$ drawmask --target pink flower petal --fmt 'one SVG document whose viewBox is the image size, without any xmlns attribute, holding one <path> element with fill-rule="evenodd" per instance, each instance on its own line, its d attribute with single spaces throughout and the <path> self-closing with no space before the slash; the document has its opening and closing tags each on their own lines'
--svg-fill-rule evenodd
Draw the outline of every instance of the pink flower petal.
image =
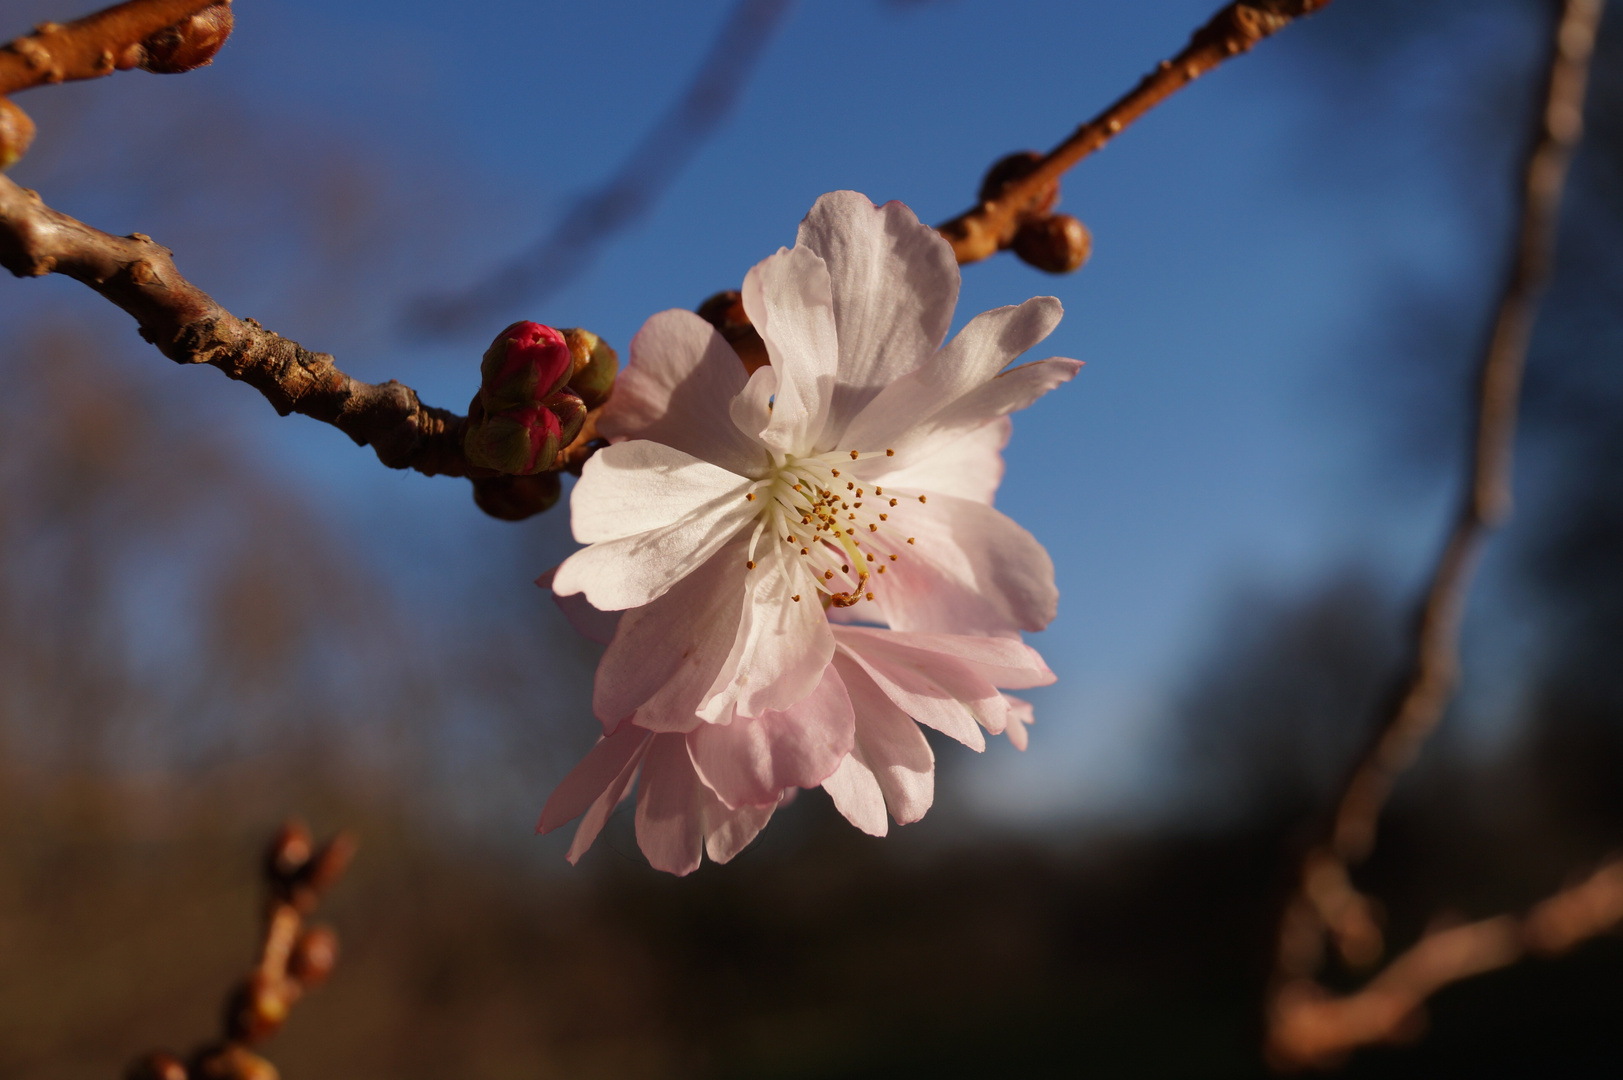
<svg viewBox="0 0 1623 1080">
<path fill-rule="evenodd" d="M 1030 703 L 1022 699 L 1007 694 L 1003 695 L 1009 706 L 1008 721 L 1005 732 L 1011 743 L 1019 750 L 1024 751 L 1028 745 L 1028 735 L 1027 728 L 1035 722 L 1033 707 Z"/>
<path fill-rule="evenodd" d="M 541 833 L 548 833 L 585 813 L 566 857 L 573 864 L 589 849 L 610 814 L 626 793 L 641 763 L 651 735 L 628 726 L 616 734 L 600 739 L 591 751 L 564 779 L 545 804 L 537 829 Z"/>
<path fill-rule="evenodd" d="M 853 753 L 844 758 L 835 773 L 824 780 L 821 786 L 828 793 L 836 808 L 852 825 L 871 836 L 882 837 L 887 834 L 889 821 L 883 793 L 873 772 Z"/>
<path fill-rule="evenodd" d="M 723 724 L 734 711 L 750 716 L 787 708 L 815 690 L 834 651 L 833 639 L 808 571 L 788 554 L 782 544 L 770 543 L 754 571 L 749 574 L 750 591 L 730 656 L 698 711 L 703 720 Z"/>
<path fill-rule="evenodd" d="M 747 599 L 744 586 L 747 537 L 740 535 L 658 599 L 625 613 L 618 630 L 599 663 L 594 682 L 593 713 L 610 730 L 628 718 L 642 728 L 657 731 L 687 731 L 703 722 L 695 713 L 728 661 Z"/>
<path fill-rule="evenodd" d="M 741 294 L 746 312 L 763 339 L 778 382 L 770 420 L 759 436 L 766 445 L 783 453 L 808 454 L 823 430 L 840 358 L 827 269 L 822 259 L 806 247 L 798 247 L 781 251 L 753 267 L 746 276 Z"/>
<path fill-rule="evenodd" d="M 711 793 L 705 792 L 706 798 L 703 814 L 706 853 L 713 862 L 724 865 L 745 848 L 763 829 L 776 809 L 776 804 L 764 807 L 745 806 L 729 810 Z"/>
<path fill-rule="evenodd" d="M 536 584 L 552 593 L 553 601 L 576 632 L 595 643 L 607 645 L 612 639 L 620 621 L 622 612 L 616 611 L 602 611 L 594 607 L 581 595 L 560 596 L 551 590 L 557 566 L 543 573 L 537 580 Z"/>
<path fill-rule="evenodd" d="M 830 421 L 819 449 L 832 449 L 846 427 L 886 386 L 928 363 L 947 333 L 958 295 L 960 274 L 949 244 L 902 203 L 892 202 L 876 207 L 861 193 L 842 191 L 821 196 L 800 226 L 797 244 L 821 256 L 827 267 L 839 346 L 838 377 L 830 403 Z"/>
<path fill-rule="evenodd" d="M 690 873 L 700 865 L 703 845 L 703 810 L 706 795 L 712 798 L 699 780 L 688 757 L 684 736 L 677 734 L 656 734 L 651 737 L 644 761 L 639 788 L 635 824 L 639 846 L 654 868 L 680 876 Z"/>
<path fill-rule="evenodd" d="M 883 636 L 888 631 L 873 631 L 880 636 L 874 639 L 848 636 L 854 628 L 839 627 L 837 634 L 840 654 L 857 663 L 884 696 L 914 720 L 952 737 L 978 752 L 985 749 L 982 725 L 1001 732 L 1007 709 L 995 687 L 975 674 L 968 666 L 949 657 L 919 657 L 885 648 Z"/>
<path fill-rule="evenodd" d="M 867 655 L 881 654 L 919 665 L 925 671 L 938 660 L 962 664 L 975 672 L 978 677 L 1000 689 L 1024 689 L 1052 684 L 1056 677 L 1036 650 L 1016 639 L 953 634 L 909 633 L 850 626 L 836 631 L 838 642 L 849 650 L 861 650 Z"/>
<path fill-rule="evenodd" d="M 735 716 L 728 725 L 703 725 L 688 734 L 687 741 L 693 764 L 702 779 L 729 807 L 776 805 L 783 790 L 793 787 L 815 787 L 832 774 L 853 747 L 855 721 L 850 700 L 838 675 L 830 665 L 813 693 L 784 711 L 769 711 L 757 717 Z"/>
<path fill-rule="evenodd" d="M 978 502 L 942 495 L 930 499 L 927 505 L 912 506 L 900 530 L 914 536 L 915 543 L 896 547 L 901 557 L 890 565 L 882 588 L 875 588 L 877 604 L 887 624 L 895 630 L 1013 636 L 1018 630 L 1041 631 L 1056 615 L 1058 598 L 1051 561 L 1045 549 L 1031 534 L 997 511 Z M 901 494 L 909 502 L 917 496 Z"/>
<path fill-rule="evenodd" d="M 861 666 L 844 655 L 837 655 L 834 664 L 846 685 L 857 717 L 855 745 L 851 755 L 874 782 L 890 815 L 901 825 L 921 819 L 933 802 L 934 755 L 918 725 L 886 695 Z M 878 836 L 851 815 L 836 796 L 836 805 L 860 828 Z"/>
<path fill-rule="evenodd" d="M 1049 336 L 1064 312 L 1059 301 L 1052 297 L 1036 297 L 1019 306 L 995 309 L 976 316 L 940 352 L 922 366 L 885 386 L 853 420 L 843 436 L 841 445 L 860 450 L 874 450 L 902 445 L 913 427 L 984 385 L 1013 360 Z"/>
<path fill-rule="evenodd" d="M 729 403 L 746 385 L 747 374 L 736 352 L 709 324 L 692 312 L 672 309 L 652 316 L 630 343 L 630 362 L 617 378 L 613 392 L 598 421 L 598 433 L 611 440 L 640 439 L 661 443 L 741 475 L 754 475 L 768 463 L 763 446 L 729 422 Z"/>
<path fill-rule="evenodd" d="M 901 490 L 953 496 L 991 505 L 1004 472 L 1002 453 L 1012 430 L 1012 421 L 1004 416 L 966 432 L 954 432 L 936 439 L 915 443 L 897 452 L 902 464 L 885 472 L 877 482 Z"/>
</svg>

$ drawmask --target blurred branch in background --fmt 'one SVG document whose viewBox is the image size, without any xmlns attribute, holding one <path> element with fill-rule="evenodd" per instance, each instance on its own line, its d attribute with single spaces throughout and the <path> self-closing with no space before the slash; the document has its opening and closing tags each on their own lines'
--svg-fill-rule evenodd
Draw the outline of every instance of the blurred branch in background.
<svg viewBox="0 0 1623 1080">
<path fill-rule="evenodd" d="M 596 189 L 578 198 L 551 231 L 528 251 L 461 292 L 414 302 L 407 311 L 410 323 L 430 334 L 447 334 L 514 317 L 523 306 L 539 304 L 592 265 L 605 242 L 647 215 L 692 157 L 733 112 L 766 47 L 793 8 L 794 0 L 738 0 L 683 95 L 665 112 L 609 179 Z"/>
<path fill-rule="evenodd" d="M 223 1041 L 200 1046 L 186 1062 L 166 1051 L 152 1052 L 134 1061 L 126 1073 L 126 1080 L 277 1080 L 278 1071 L 253 1048 L 281 1029 L 291 1009 L 304 993 L 323 984 L 331 974 L 338 958 L 338 937 L 330 927 L 304 925 L 324 894 L 340 878 L 355 853 L 356 843 L 351 833 L 340 832 L 318 849 L 303 822 L 290 821 L 281 828 L 267 850 L 263 872 L 268 893 L 257 963 L 248 977 L 232 990 L 225 1005 Z"/>
<path fill-rule="evenodd" d="M 1422 1002 L 1444 984 L 1513 962 L 1522 954 L 1515 922 L 1505 917 L 1431 934 L 1391 964 L 1358 994 L 1335 1000 L 1317 982 L 1328 938 L 1350 969 L 1366 969 L 1378 962 L 1384 947 L 1375 906 L 1353 886 L 1348 869 L 1366 860 L 1373 849 L 1378 819 L 1398 776 L 1416 760 L 1423 744 L 1441 719 L 1459 680 L 1459 625 L 1483 545 L 1510 513 L 1511 468 L 1522 377 L 1538 306 L 1550 278 L 1564 183 L 1582 131 L 1585 88 L 1605 0 L 1567 0 L 1554 28 L 1542 110 L 1523 172 L 1517 242 L 1513 261 L 1478 374 L 1476 419 L 1464 498 L 1419 612 L 1410 670 L 1395 704 L 1340 794 L 1328 842 L 1305 856 L 1297 886 L 1281 918 L 1275 979 L 1268 1005 L 1270 1058 L 1281 1067 L 1323 1066 L 1360 1046 L 1398 1039 L 1416 1023 Z M 1569 910 L 1581 901 L 1557 898 L 1539 910 Z M 1609 868 L 1591 882 L 1613 882 L 1617 873 Z M 1592 925 L 1590 934 L 1608 928 L 1617 915 Z"/>
</svg>

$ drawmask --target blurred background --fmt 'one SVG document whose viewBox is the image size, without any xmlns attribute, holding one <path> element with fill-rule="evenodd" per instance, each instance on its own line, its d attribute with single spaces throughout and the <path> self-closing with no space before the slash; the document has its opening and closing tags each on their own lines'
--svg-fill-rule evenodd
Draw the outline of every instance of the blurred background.
<svg viewBox="0 0 1623 1080">
<path fill-rule="evenodd" d="M 804 793 L 736 862 L 672 881 L 641 862 L 625 807 L 578 869 L 562 860 L 569 835 L 532 836 L 541 802 L 596 736 L 588 701 L 597 648 L 576 638 L 532 580 L 573 549 L 563 509 L 515 526 L 478 513 L 465 482 L 390 472 L 332 428 L 276 414 L 248 388 L 164 361 L 109 304 L 66 278 L 0 282 L 0 1078 L 112 1077 L 137 1051 L 201 1040 L 254 945 L 259 845 L 284 815 L 359 828 L 365 846 L 328 909 L 347 950 L 333 982 L 302 1005 L 268 1051 L 287 1077 L 1249 1076 L 1262 1074 L 1260 1002 L 1287 862 L 1365 735 L 1398 667 L 1411 605 L 1453 506 L 1467 421 L 1464 392 L 1505 266 L 1514 178 L 1529 130 L 1552 9 L 1542 0 L 1342 0 L 1186 90 L 1067 177 L 1064 206 L 1093 229 L 1096 255 L 1076 276 L 1049 278 L 1007 256 L 966 268 L 959 316 L 1053 292 L 1068 316 L 1041 352 L 1086 360 L 1080 377 L 1018 418 L 999 504 L 1050 548 L 1063 592 L 1059 621 L 1033 639 L 1060 679 L 1040 692 L 1030 751 L 939 744 L 937 803 L 925 820 L 875 841 L 846 826 L 820 792 Z M 236 33 L 213 67 L 176 79 L 134 74 L 20 94 L 41 135 L 13 178 L 108 232 L 150 232 L 227 308 L 325 352 L 360 379 L 402 379 L 430 402 L 461 410 L 489 336 L 516 317 L 591 328 L 622 349 L 649 313 L 696 304 L 785 243 L 818 193 L 850 187 L 941 221 L 968 205 L 987 165 L 1008 151 L 1049 147 L 1183 44 L 1217 1 L 836 0 L 756 5 L 744 24 L 730 3 L 238 2 Z M 1464 694 L 1399 792 L 1363 881 L 1385 901 L 1393 941 L 1410 942 L 1434 916 L 1520 910 L 1623 843 L 1623 11 L 1611 12 L 1596 56 L 1587 141 L 1569 187 L 1557 277 L 1532 352 L 1513 524 L 1495 543 L 1467 619 Z M 1623 949 L 1614 937 L 1444 991 L 1419 1044 L 1355 1056 L 1351 1075 L 1616 1075 L 1623 1066 Z M 5 0 L 0 38 L 87 12 L 82 0 Z M 425 297 L 481 297 L 465 326 L 425 333 Z"/>
</svg>

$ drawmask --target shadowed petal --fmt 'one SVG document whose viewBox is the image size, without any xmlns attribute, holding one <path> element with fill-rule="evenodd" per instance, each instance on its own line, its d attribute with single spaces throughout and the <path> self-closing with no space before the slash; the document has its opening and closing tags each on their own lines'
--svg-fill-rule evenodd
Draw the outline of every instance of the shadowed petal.
<svg viewBox="0 0 1623 1080">
<path fill-rule="evenodd" d="M 840 359 L 827 269 L 822 259 L 804 246 L 781 250 L 748 271 L 741 295 L 748 316 L 765 343 L 778 382 L 769 422 L 760 434 L 763 443 L 783 453 L 808 453 L 822 432 L 834 389 Z"/>
<path fill-rule="evenodd" d="M 702 725 L 687 735 L 690 756 L 701 778 L 730 807 L 775 805 L 783 789 L 816 786 L 830 775 L 853 747 L 854 721 L 852 705 L 839 676 L 828 666 L 813 693 L 783 711 L 769 711 L 757 717 L 735 716 L 728 725 Z"/>
<path fill-rule="evenodd" d="M 631 342 L 629 363 L 616 379 L 614 390 L 598 421 L 598 433 L 611 440 L 639 439 L 659 442 L 743 476 L 755 476 L 768 462 L 763 447 L 729 420 L 730 401 L 744 389 L 748 376 L 736 352 L 708 323 L 692 312 L 677 309 L 651 316 Z"/>
</svg>

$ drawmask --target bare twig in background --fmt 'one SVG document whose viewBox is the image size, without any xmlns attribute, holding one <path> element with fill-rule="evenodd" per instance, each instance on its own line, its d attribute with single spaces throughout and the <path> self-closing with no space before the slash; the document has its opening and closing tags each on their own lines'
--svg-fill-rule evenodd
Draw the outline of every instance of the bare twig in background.
<svg viewBox="0 0 1623 1080">
<path fill-rule="evenodd" d="M 1623 918 L 1623 860 L 1611 860 L 1585 880 L 1542 901 L 1521 919 L 1505 915 L 1430 931 L 1359 990 L 1346 996 L 1333 996 L 1312 978 L 1297 978 L 1280 986 L 1272 1003 L 1267 1047 L 1270 1061 L 1283 1069 L 1332 1066 L 1358 1047 L 1403 1041 L 1420 1033 L 1424 1023 L 1424 1006 L 1429 997 L 1452 983 L 1513 964 L 1528 955 L 1554 957 L 1595 936 L 1613 930 Z"/>
<path fill-rule="evenodd" d="M 265 873 L 268 897 L 264 926 L 255 967 L 231 992 L 226 1003 L 223 1040 L 197 1049 L 187 1063 L 165 1051 L 152 1052 L 131 1063 L 126 1080 L 277 1080 L 277 1069 L 251 1049 L 280 1029 L 295 1002 L 307 991 L 323 984 L 334 968 L 338 954 L 338 935 L 329 927 L 304 925 L 324 894 L 343 873 L 354 854 L 357 842 L 349 832 L 341 832 L 317 849 L 306 826 L 291 820 L 277 833 L 266 854 Z"/>
<path fill-rule="evenodd" d="M 603 185 L 578 199 L 544 238 L 530 250 L 462 292 L 414 304 L 410 315 L 414 323 L 430 333 L 445 333 L 508 317 L 517 306 L 541 302 L 592 264 L 605 241 L 644 216 L 706 140 L 716 132 L 733 109 L 767 45 L 794 5 L 792 0 L 738 0 L 701 64 L 694 80 Z"/>
<path fill-rule="evenodd" d="M 1372 905 L 1352 884 L 1347 869 L 1367 858 L 1374 846 L 1378 819 L 1398 776 L 1412 764 L 1445 711 L 1459 679 L 1459 622 L 1486 538 L 1509 517 L 1512 456 L 1523 370 L 1540 299 L 1551 275 L 1561 200 L 1570 161 L 1581 135 L 1584 94 L 1604 0 L 1568 0 L 1554 29 L 1544 105 L 1522 177 L 1517 246 L 1477 377 L 1475 421 L 1465 494 L 1420 609 L 1409 672 L 1393 707 L 1345 785 L 1336 807 L 1328 843 L 1309 851 L 1281 922 L 1276 972 L 1269 1008 L 1269 1054 L 1282 1067 L 1320 1066 L 1360 1045 L 1392 1039 L 1427 996 L 1449 982 L 1513 962 L 1522 954 L 1514 921 L 1505 916 L 1429 936 L 1351 997 L 1333 999 L 1313 980 L 1323 962 L 1327 935 L 1349 966 L 1362 969 L 1378 961 L 1384 945 Z M 1562 894 L 1539 911 L 1568 911 L 1582 902 Z M 1612 924 L 1616 916 L 1590 923 L 1592 934 Z M 1617 867 L 1602 874 L 1616 889 Z"/>
<path fill-rule="evenodd" d="M 1014 245 L 1023 225 L 1043 219 L 1056 196 L 1060 177 L 1079 161 L 1106 145 L 1117 133 L 1186 85 L 1230 58 L 1245 52 L 1295 19 L 1324 8 L 1331 0 L 1256 0 L 1228 4 L 1192 35 L 1189 44 L 1172 59 L 1164 61 L 1131 90 L 1016 177 L 982 192 L 980 204 L 937 227 L 951 243 L 960 264 L 976 262 Z"/>
</svg>

